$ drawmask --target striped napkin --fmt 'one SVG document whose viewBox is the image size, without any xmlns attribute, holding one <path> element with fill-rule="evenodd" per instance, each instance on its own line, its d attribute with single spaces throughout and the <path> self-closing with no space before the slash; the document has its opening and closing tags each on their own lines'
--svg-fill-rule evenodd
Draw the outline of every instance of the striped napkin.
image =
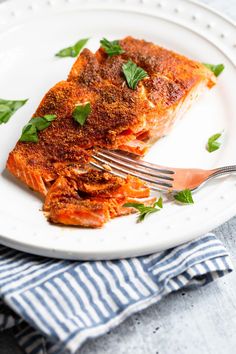
<svg viewBox="0 0 236 354">
<path fill-rule="evenodd" d="M 227 252 L 221 242 L 212 234 L 209 234 L 191 242 L 153 255 L 123 260 L 84 262 L 50 259 L 23 253 L 1 246 L 0 247 L 0 329 L 10 328 L 19 344 L 27 354 L 55 354 L 76 353 L 85 340 L 102 335 L 116 326 L 132 314 L 143 309 L 160 300 L 164 296 L 185 287 L 202 286 L 232 271 L 232 266 Z"/>
</svg>

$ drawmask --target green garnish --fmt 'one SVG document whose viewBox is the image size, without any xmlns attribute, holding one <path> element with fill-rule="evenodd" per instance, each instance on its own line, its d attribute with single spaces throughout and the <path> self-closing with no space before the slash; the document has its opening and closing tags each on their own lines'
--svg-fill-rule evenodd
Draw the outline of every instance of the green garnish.
<svg viewBox="0 0 236 354">
<path fill-rule="evenodd" d="M 122 206 L 125 207 L 131 207 L 136 209 L 139 211 L 139 215 L 137 220 L 138 222 L 142 222 L 145 218 L 147 216 L 153 213 L 160 211 L 160 207 L 161 209 L 163 206 L 162 198 L 160 197 L 158 201 L 153 204 L 153 206 L 145 206 L 144 204 L 138 203 L 126 203 Z"/>
<path fill-rule="evenodd" d="M 26 103 L 28 99 L 22 100 L 8 100 L 0 99 L 0 124 L 7 123 L 13 114 Z"/>
<path fill-rule="evenodd" d="M 137 86 L 139 81 L 143 79 L 148 76 L 147 72 L 140 67 L 138 67 L 135 63 L 130 60 L 127 63 L 123 64 L 122 69 L 126 79 L 127 83 L 130 88 L 134 90 Z"/>
<path fill-rule="evenodd" d="M 194 202 L 194 200 L 193 200 L 191 191 L 188 189 L 184 189 L 186 190 L 183 190 L 175 194 L 174 197 L 176 200 L 184 204 L 193 204 Z"/>
<path fill-rule="evenodd" d="M 109 56 L 117 55 L 122 54 L 125 52 L 121 47 L 118 40 L 110 41 L 105 38 L 103 38 L 100 42 L 101 46 Z"/>
<path fill-rule="evenodd" d="M 223 134 L 219 133 L 215 133 L 217 134 L 212 135 L 208 140 L 207 146 L 206 147 L 209 152 L 212 152 L 219 149 L 221 145 L 221 143 L 217 141 L 221 136 Z"/>
<path fill-rule="evenodd" d="M 212 65 L 214 64 L 203 63 L 206 67 L 212 71 L 216 77 L 217 77 L 221 74 L 225 67 L 224 68 L 224 64 Z"/>
<path fill-rule="evenodd" d="M 163 208 L 163 201 L 162 197 L 160 197 L 157 202 L 156 201 L 153 205 L 154 207 L 158 206 L 159 208 Z"/>
<path fill-rule="evenodd" d="M 83 105 L 78 105 L 74 110 L 72 114 L 74 120 L 82 126 L 83 126 L 87 118 L 91 112 L 91 107 L 90 102 L 88 102 Z"/>
<path fill-rule="evenodd" d="M 28 123 L 24 128 L 23 127 L 21 138 L 20 136 L 20 141 L 23 142 L 38 142 L 38 139 L 37 130 L 36 126 Z"/>
<path fill-rule="evenodd" d="M 84 38 L 75 43 L 76 44 L 70 47 L 65 48 L 61 50 L 57 53 L 56 52 L 55 56 L 63 58 L 64 57 L 77 57 L 81 51 L 82 49 L 87 43 L 89 39 L 90 38 Z"/>
<path fill-rule="evenodd" d="M 22 134 L 20 138 L 20 141 L 23 142 L 38 142 L 38 131 L 44 130 L 45 129 L 49 127 L 51 123 L 56 117 L 56 115 L 46 115 L 42 117 L 36 117 L 31 119 L 26 126 L 23 127 Z"/>
</svg>

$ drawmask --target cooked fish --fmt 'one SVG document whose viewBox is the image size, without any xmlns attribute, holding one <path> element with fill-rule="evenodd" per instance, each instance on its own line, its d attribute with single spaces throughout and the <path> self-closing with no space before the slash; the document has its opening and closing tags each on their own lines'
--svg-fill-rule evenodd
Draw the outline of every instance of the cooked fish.
<svg viewBox="0 0 236 354">
<path fill-rule="evenodd" d="M 94 54 L 88 49 L 84 49 L 74 64 L 66 81 L 61 81 L 47 92 L 35 113 L 33 117 L 42 117 L 49 114 L 57 115 L 48 128 L 38 132 L 39 142 L 18 142 L 9 156 L 7 163 L 8 170 L 34 190 L 46 196 L 45 208 L 49 213 L 50 220 L 56 222 L 96 227 L 101 225 L 110 218 L 130 211 L 125 210 L 120 203 L 127 199 L 125 195 L 133 182 L 129 179 L 122 181 L 117 178 L 115 183 L 120 184 L 116 191 L 120 193 L 120 197 L 114 197 L 114 191 L 108 193 L 108 197 L 97 197 L 80 194 L 81 182 L 84 178 L 91 178 L 90 184 L 98 194 L 101 187 L 100 183 L 93 183 L 92 172 L 85 173 L 87 169 L 92 150 L 97 147 L 127 151 L 141 156 L 145 154 L 151 144 L 156 140 L 167 134 L 174 124 L 206 88 L 210 88 L 217 82 L 214 74 L 202 64 L 146 41 L 128 37 L 118 42 L 125 51 L 122 55 L 108 56 L 102 47 Z M 145 70 L 148 76 L 139 82 L 135 91 L 127 86 L 123 72 L 122 67 L 129 59 Z M 92 109 L 83 127 L 72 118 L 72 114 L 77 106 L 89 102 Z M 81 173 L 75 178 L 64 174 L 72 169 L 76 169 Z M 110 175 L 107 173 L 99 173 L 100 178 Z M 138 198 L 138 187 L 135 192 L 133 197 Z M 147 191 L 139 181 L 141 187 Z M 63 190 L 67 194 L 65 199 Z M 122 182 L 126 187 L 122 187 Z"/>
<path fill-rule="evenodd" d="M 111 175 L 110 173 L 100 171 L 92 170 L 82 173 L 75 169 L 68 174 L 66 173 L 58 178 L 49 190 L 44 203 L 44 210 L 47 214 L 50 221 L 68 225 L 81 225 L 87 227 L 100 227 L 110 219 L 119 216 L 132 213 L 132 208 L 126 208 L 122 206 L 128 202 L 132 202 L 149 197 L 149 189 L 145 183 L 134 177 L 129 176 L 125 179 Z M 145 199 L 144 204 L 149 204 L 153 199 Z"/>
</svg>

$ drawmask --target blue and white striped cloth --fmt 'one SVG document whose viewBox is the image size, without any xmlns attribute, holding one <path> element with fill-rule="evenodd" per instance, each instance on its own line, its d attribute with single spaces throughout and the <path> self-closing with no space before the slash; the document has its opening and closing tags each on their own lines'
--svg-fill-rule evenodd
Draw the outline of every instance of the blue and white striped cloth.
<svg viewBox="0 0 236 354">
<path fill-rule="evenodd" d="M 202 286 L 232 270 L 232 265 L 227 252 L 221 242 L 211 233 L 194 241 L 169 250 L 148 256 L 114 261 L 81 262 L 50 259 L 23 253 L 0 246 L 0 329 L 10 328 L 18 342 L 27 354 L 55 354 L 76 353 L 85 340 L 102 335 L 119 324 L 132 314 L 145 308 L 158 301 L 164 296 L 185 287 L 196 286 Z"/>
</svg>

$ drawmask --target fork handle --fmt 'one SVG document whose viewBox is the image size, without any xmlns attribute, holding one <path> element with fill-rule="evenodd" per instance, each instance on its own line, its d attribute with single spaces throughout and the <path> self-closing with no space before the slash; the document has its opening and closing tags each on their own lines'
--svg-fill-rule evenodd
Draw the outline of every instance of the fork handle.
<svg viewBox="0 0 236 354">
<path fill-rule="evenodd" d="M 218 176 L 223 175 L 230 174 L 228 173 L 236 172 L 236 165 L 229 165 L 231 166 L 226 166 L 214 169 L 214 170 L 211 171 L 213 172 L 209 177 L 209 178 Z"/>
</svg>

